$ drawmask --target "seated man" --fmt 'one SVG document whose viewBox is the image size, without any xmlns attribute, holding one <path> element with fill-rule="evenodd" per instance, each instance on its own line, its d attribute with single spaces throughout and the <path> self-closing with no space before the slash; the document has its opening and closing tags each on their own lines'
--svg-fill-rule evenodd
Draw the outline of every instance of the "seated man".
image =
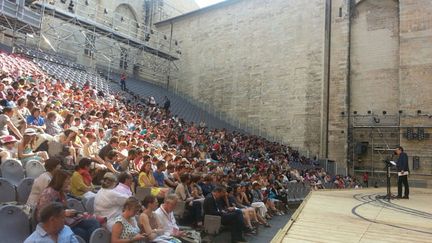
<svg viewBox="0 0 432 243">
<path fill-rule="evenodd" d="M 94 204 L 94 214 L 98 216 L 105 217 L 107 218 L 107 227 L 110 231 L 114 223 L 114 219 L 120 215 L 121 215 L 123 208 L 125 202 L 129 196 L 118 192 L 119 191 L 114 190 L 117 184 L 117 178 L 113 173 L 107 172 L 104 176 L 102 183 L 102 187 L 96 194 Z"/>
<path fill-rule="evenodd" d="M 210 215 L 221 216 L 221 223 L 228 226 L 231 231 L 231 242 L 235 243 L 236 242 L 247 242 L 244 238 L 242 233 L 246 228 L 244 224 L 244 221 L 242 213 L 240 210 L 236 210 L 234 207 L 230 207 L 225 210 L 223 209 L 221 199 L 222 201 L 226 194 L 226 189 L 221 186 L 217 186 L 213 191 L 206 196 L 203 207 L 204 209 L 204 215 Z"/>
<path fill-rule="evenodd" d="M 65 225 L 65 209 L 62 203 L 54 202 L 49 204 L 42 209 L 40 213 L 40 222 L 37 226 L 35 231 L 23 242 L 26 243 L 36 243 L 40 242 L 51 243 L 59 242 L 66 243 L 79 243 L 70 227 Z"/>
<path fill-rule="evenodd" d="M 173 194 L 168 194 L 165 198 L 163 204 L 155 211 L 155 215 L 160 225 L 163 226 L 165 233 L 169 233 L 170 235 L 177 236 L 183 236 L 184 232 L 179 230 L 179 227 L 176 222 L 173 212 L 177 204 L 178 200 L 178 199 L 177 195 Z"/>
<path fill-rule="evenodd" d="M 121 172 L 118 176 L 118 185 L 113 190 L 128 197 L 134 196 L 133 195 L 131 188 L 133 188 L 134 184 L 133 178 L 130 172 L 124 171 L 126 172 Z"/>
</svg>

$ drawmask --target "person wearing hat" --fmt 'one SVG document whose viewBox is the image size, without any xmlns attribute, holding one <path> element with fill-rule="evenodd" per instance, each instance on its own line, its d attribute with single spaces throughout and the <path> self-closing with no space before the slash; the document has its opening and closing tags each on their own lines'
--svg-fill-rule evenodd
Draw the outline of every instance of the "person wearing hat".
<svg viewBox="0 0 432 243">
<path fill-rule="evenodd" d="M 17 159 L 17 148 L 16 143 L 17 141 L 15 137 L 11 135 L 6 135 L 1 138 L 2 147 L 0 149 L 0 162 L 5 161 L 8 159 Z"/>
<path fill-rule="evenodd" d="M 118 191 L 114 190 L 117 184 L 117 178 L 115 174 L 108 171 L 104 176 L 102 182 L 102 187 L 96 194 L 94 204 L 94 213 L 99 216 L 107 218 L 107 227 L 110 231 L 114 223 L 113 220 L 120 215 L 121 215 L 123 206 L 129 196 L 118 192 Z"/>
<path fill-rule="evenodd" d="M 18 157 L 21 161 L 24 167 L 28 161 L 33 160 L 37 160 L 42 162 L 48 159 L 49 157 L 46 151 L 33 152 L 36 148 L 35 143 L 37 136 L 36 138 L 37 133 L 35 129 L 31 128 L 27 128 L 24 132 L 24 136 L 22 140 L 18 145 Z"/>
</svg>

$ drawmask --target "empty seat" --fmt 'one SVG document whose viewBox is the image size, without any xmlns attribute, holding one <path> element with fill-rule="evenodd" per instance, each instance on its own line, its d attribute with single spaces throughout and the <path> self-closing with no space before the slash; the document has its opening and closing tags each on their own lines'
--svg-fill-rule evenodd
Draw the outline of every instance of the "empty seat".
<svg viewBox="0 0 432 243">
<path fill-rule="evenodd" d="M 11 205 L 6 205 L 1 207 L 0 208 L 0 230 L 1 242 L 14 243 L 21 243 L 29 236 L 30 232 L 30 224 L 28 216 L 22 211 L 19 207 Z"/>
<path fill-rule="evenodd" d="M 86 241 L 81 237 L 77 235 L 75 235 L 75 237 L 78 241 L 80 243 L 86 243 Z"/>
<path fill-rule="evenodd" d="M 91 213 L 92 215 L 94 212 L 94 205 L 95 197 L 92 197 L 86 200 L 84 205 L 87 212 Z"/>
<path fill-rule="evenodd" d="M 90 241 L 88 242 L 93 243 L 109 243 L 111 240 L 110 232 L 103 228 L 100 228 L 96 230 L 91 234 Z"/>
<path fill-rule="evenodd" d="M 2 177 L 6 178 L 6 179 L 14 185 L 18 185 L 21 180 L 25 177 L 23 168 L 21 164 L 22 163 L 17 160 L 11 159 L 3 162 L 0 167 L 2 172 Z"/>
<path fill-rule="evenodd" d="M 151 195 L 151 188 L 149 187 L 137 187 L 136 189 L 136 193 L 135 197 L 140 201 L 142 201 L 145 197 L 146 196 Z"/>
<path fill-rule="evenodd" d="M 18 186 L 17 187 L 17 201 L 20 203 L 25 204 L 27 201 L 31 191 L 34 180 L 33 178 L 28 177 L 23 179 L 22 179 Z"/>
<path fill-rule="evenodd" d="M 0 178 L 0 203 L 11 202 L 16 201 L 16 195 L 15 186 L 5 178 Z"/>
<path fill-rule="evenodd" d="M 210 215 L 205 215 L 204 220 L 204 230 L 207 234 L 211 234 L 214 235 L 219 233 L 221 226 L 221 218 L 220 216 Z"/>
<path fill-rule="evenodd" d="M 67 200 L 67 204 L 68 208 L 73 209 L 77 210 L 75 211 L 84 212 L 85 210 L 85 209 L 81 201 L 78 200 L 74 198 L 70 198 L 68 199 Z"/>
<path fill-rule="evenodd" d="M 176 206 L 173 211 L 173 213 L 177 218 L 182 219 L 185 213 L 186 206 L 186 202 L 181 200 L 179 200 L 176 205 Z"/>
<path fill-rule="evenodd" d="M 36 178 L 40 175 L 46 171 L 43 165 L 39 161 L 35 160 L 31 160 L 27 162 L 25 166 L 26 176 L 32 178 Z"/>
</svg>

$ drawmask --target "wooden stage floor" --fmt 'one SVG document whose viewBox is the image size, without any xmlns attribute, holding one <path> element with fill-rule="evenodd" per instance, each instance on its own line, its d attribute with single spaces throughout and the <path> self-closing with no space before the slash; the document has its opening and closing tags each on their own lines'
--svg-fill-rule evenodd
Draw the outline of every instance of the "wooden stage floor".
<svg viewBox="0 0 432 243">
<path fill-rule="evenodd" d="M 381 199 L 376 199 L 376 195 L 385 194 L 385 188 L 373 188 L 373 189 L 314 191 L 310 196 L 298 213 L 298 217 L 293 219 L 293 223 L 285 227 L 285 232 L 279 232 L 279 237 L 275 237 L 273 241 L 278 238 L 277 242 L 399 242 L 432 242 L 432 189 L 410 188 L 410 199 L 391 200 L 391 202 Z M 396 192 L 396 188 L 392 188 L 392 192 Z"/>
</svg>

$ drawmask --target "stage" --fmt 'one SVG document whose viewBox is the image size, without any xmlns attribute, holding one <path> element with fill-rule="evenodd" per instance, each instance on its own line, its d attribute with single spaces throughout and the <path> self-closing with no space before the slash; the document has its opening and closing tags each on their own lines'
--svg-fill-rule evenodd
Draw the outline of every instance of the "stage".
<svg viewBox="0 0 432 243">
<path fill-rule="evenodd" d="M 410 188 L 410 199 L 391 200 L 391 202 L 381 199 L 375 199 L 376 195 L 386 194 L 386 188 L 347 190 L 313 191 L 299 208 L 290 221 L 275 237 L 272 242 L 399 242 L 432 242 L 432 189 Z M 392 193 L 396 192 L 396 188 L 392 188 Z"/>
</svg>

